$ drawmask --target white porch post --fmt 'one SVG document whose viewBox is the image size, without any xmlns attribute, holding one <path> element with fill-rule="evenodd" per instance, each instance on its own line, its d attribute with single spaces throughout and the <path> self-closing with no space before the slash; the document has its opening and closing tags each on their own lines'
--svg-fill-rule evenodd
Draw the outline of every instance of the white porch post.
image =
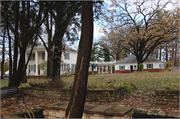
<svg viewBox="0 0 180 119">
<path fill-rule="evenodd" d="M 36 70 L 35 74 L 38 75 L 38 53 L 39 52 L 35 51 L 35 60 Z"/>
<path fill-rule="evenodd" d="M 26 63 L 28 58 L 27 57 L 27 51 L 25 54 L 25 59 Z M 26 71 L 26 75 L 28 75 L 28 69 L 29 71 L 28 66 L 27 64 Z M 19 62 L 19 54 L 18 57 L 18 61 L 16 62 Z M 18 65 L 17 64 L 17 66 L 18 66 Z"/>
<path fill-rule="evenodd" d="M 106 64 L 106 72 L 108 75 L 108 68 Z"/>
<path fill-rule="evenodd" d="M 103 70 L 104 66 L 102 64 L 102 74 L 104 74 Z"/>
<path fill-rule="evenodd" d="M 64 64 L 61 65 L 63 65 L 62 69 L 62 73 L 64 70 Z"/>
<path fill-rule="evenodd" d="M 47 61 L 47 56 L 48 58 L 47 54 L 47 51 L 45 49 L 45 61 Z"/>
<path fill-rule="evenodd" d="M 61 64 L 60 67 L 60 75 L 62 75 L 62 65 L 64 64 Z"/>
<path fill-rule="evenodd" d="M 112 72 L 112 64 L 111 66 L 111 74 Z"/>
<path fill-rule="evenodd" d="M 100 74 L 100 66 L 98 66 L 98 74 Z"/>
</svg>

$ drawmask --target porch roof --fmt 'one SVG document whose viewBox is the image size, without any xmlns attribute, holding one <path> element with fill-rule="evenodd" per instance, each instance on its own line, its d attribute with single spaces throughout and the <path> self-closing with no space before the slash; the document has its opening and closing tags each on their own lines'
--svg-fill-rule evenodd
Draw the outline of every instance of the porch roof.
<svg viewBox="0 0 180 119">
<path fill-rule="evenodd" d="M 104 65 L 115 65 L 116 61 L 106 61 L 100 62 L 94 61 L 90 61 L 90 65 L 94 64 L 106 66 Z"/>
</svg>

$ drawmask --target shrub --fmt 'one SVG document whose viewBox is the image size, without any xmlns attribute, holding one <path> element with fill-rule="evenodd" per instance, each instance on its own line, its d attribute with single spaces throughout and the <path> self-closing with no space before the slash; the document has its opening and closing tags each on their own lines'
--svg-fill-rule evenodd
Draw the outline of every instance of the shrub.
<svg viewBox="0 0 180 119">
<path fill-rule="evenodd" d="M 67 68 L 67 70 L 61 73 L 63 74 L 60 76 L 67 77 L 73 75 L 75 75 L 75 71 L 74 71 L 69 68 Z"/>
<path fill-rule="evenodd" d="M 142 71 L 143 71 L 143 69 L 144 65 L 141 63 L 139 63 L 139 70 Z"/>
<path fill-rule="evenodd" d="M 124 83 L 123 87 L 125 88 L 125 92 L 129 94 L 130 94 L 136 89 L 137 89 L 136 85 L 133 83 Z"/>
<path fill-rule="evenodd" d="M 167 68 L 172 65 L 171 61 L 167 61 L 166 64 Z"/>
<path fill-rule="evenodd" d="M 65 82 L 64 83 L 61 79 L 60 81 L 50 81 L 43 83 L 33 83 L 29 82 L 30 87 L 34 87 L 45 88 L 62 88 L 66 85 Z"/>
</svg>

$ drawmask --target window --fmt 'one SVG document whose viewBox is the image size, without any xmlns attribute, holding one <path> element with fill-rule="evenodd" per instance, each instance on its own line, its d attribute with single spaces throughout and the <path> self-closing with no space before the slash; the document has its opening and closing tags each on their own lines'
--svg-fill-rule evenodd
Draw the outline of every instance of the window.
<svg viewBox="0 0 180 119">
<path fill-rule="evenodd" d="M 125 65 L 121 66 L 120 64 L 119 69 L 120 70 L 125 70 Z"/>
<path fill-rule="evenodd" d="M 45 53 L 42 53 L 42 59 L 43 61 L 45 57 Z"/>
<path fill-rule="evenodd" d="M 136 69 L 136 65 L 134 65 L 134 69 Z"/>
<path fill-rule="evenodd" d="M 153 65 L 149 64 L 148 63 L 148 68 L 153 68 L 151 66 Z"/>
<path fill-rule="evenodd" d="M 153 69 L 153 64 L 147 64 L 147 69 Z"/>
<path fill-rule="evenodd" d="M 31 70 L 34 70 L 34 68 L 32 64 L 31 66 Z"/>
<path fill-rule="evenodd" d="M 70 57 L 69 53 L 65 53 L 64 58 L 69 60 L 70 58 Z"/>
<path fill-rule="evenodd" d="M 124 70 L 123 66 L 121 66 L 121 70 Z"/>
<path fill-rule="evenodd" d="M 159 64 L 159 68 L 162 69 L 164 68 L 164 65 L 163 64 Z"/>
<path fill-rule="evenodd" d="M 30 56 L 30 60 L 35 60 L 35 54 L 33 54 Z"/>
</svg>

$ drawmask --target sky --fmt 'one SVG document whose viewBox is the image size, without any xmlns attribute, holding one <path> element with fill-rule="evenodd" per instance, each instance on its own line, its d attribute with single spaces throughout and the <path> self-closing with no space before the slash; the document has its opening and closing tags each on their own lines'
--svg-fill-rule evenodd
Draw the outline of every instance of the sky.
<svg viewBox="0 0 180 119">
<path fill-rule="evenodd" d="M 94 34 L 93 39 L 94 37 L 93 42 L 94 42 L 98 40 L 98 38 L 99 38 L 105 34 L 99 32 L 99 31 L 101 27 L 96 23 L 98 22 L 94 22 L 94 27 L 93 31 L 94 29 L 93 33 L 94 31 L 93 36 Z M 78 49 L 79 41 L 79 40 L 75 42 L 74 43 L 74 44 L 70 46 L 73 48 L 77 50 Z M 77 33 L 79 34 L 79 38 L 80 38 L 81 32 Z"/>
</svg>

